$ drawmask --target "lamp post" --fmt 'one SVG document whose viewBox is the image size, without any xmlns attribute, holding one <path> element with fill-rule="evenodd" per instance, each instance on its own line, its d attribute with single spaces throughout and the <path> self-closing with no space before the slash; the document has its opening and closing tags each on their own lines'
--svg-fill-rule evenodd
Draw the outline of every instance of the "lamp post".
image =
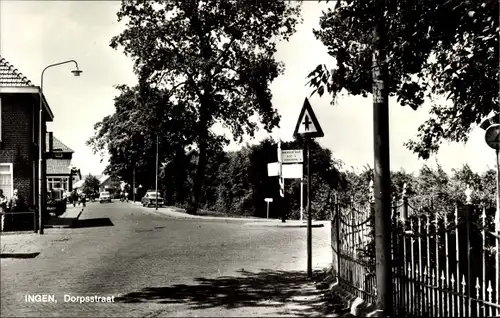
<svg viewBox="0 0 500 318">
<path fill-rule="evenodd" d="M 45 182 L 44 156 L 45 136 L 43 126 L 44 126 L 43 113 L 43 77 L 46 70 L 53 67 L 69 63 L 74 63 L 77 69 L 71 71 L 75 76 L 79 76 L 83 72 L 78 68 L 78 64 L 74 59 L 66 61 L 49 65 L 44 68 L 41 74 L 41 78 L 39 94 L 39 131 L 38 129 L 39 137 L 38 145 L 39 165 L 39 199 L 38 203 L 39 211 L 39 234 L 44 234 L 43 225 L 43 221 L 45 194 L 46 185 Z"/>
<path fill-rule="evenodd" d="M 158 135 L 157 133 L 156 144 L 156 163 L 155 167 L 156 171 L 156 178 L 155 182 L 156 186 L 156 196 L 155 205 L 155 209 L 158 210 L 158 174 Z"/>
</svg>

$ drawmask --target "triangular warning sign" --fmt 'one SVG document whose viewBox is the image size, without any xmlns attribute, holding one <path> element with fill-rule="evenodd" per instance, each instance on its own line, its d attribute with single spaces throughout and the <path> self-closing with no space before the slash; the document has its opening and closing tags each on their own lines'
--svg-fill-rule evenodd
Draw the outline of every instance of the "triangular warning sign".
<svg viewBox="0 0 500 318">
<path fill-rule="evenodd" d="M 313 137 L 311 138 L 319 137 L 323 137 L 324 134 L 320 125 L 317 119 L 307 98 L 306 98 L 299 116 L 299 118 L 295 128 L 294 135 L 295 137 L 299 134 L 303 135 L 306 137 Z"/>
</svg>

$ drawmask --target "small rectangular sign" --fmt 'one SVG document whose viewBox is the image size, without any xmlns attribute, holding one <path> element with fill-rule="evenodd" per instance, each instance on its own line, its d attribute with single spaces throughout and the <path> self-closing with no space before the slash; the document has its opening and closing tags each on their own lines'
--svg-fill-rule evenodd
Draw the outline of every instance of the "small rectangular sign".
<svg viewBox="0 0 500 318">
<path fill-rule="evenodd" d="M 282 162 L 285 163 L 298 163 L 303 162 L 303 150 L 299 150 L 282 150 Z"/>
<path fill-rule="evenodd" d="M 303 176 L 303 165 L 301 164 L 283 164 L 282 167 L 282 174 L 283 178 L 291 179 L 302 178 Z"/>
<path fill-rule="evenodd" d="M 273 198 L 265 198 L 265 202 L 273 202 Z"/>
<path fill-rule="evenodd" d="M 269 177 L 274 176 L 279 176 L 280 170 L 279 172 L 280 165 L 279 167 L 279 162 L 274 162 L 272 163 L 268 163 L 267 167 L 268 171 L 268 175 Z"/>
</svg>

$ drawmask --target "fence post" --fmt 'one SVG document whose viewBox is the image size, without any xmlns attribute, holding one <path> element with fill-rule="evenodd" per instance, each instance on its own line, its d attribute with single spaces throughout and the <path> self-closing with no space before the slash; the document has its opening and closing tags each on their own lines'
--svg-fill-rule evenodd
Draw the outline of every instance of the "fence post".
<svg viewBox="0 0 500 318">
<path fill-rule="evenodd" d="M 334 200 L 334 204 L 332 208 L 333 212 L 331 227 L 331 241 L 333 254 L 332 263 L 332 273 L 339 283 L 340 258 L 339 255 L 340 251 L 339 246 L 340 248 L 339 239 L 339 219 L 338 198 L 336 193 Z"/>
<path fill-rule="evenodd" d="M 462 284 L 464 287 L 467 286 L 465 290 L 463 290 L 464 295 L 462 296 L 466 297 L 466 301 L 463 302 L 465 312 L 463 313 L 466 317 L 471 315 L 471 286 L 473 286 L 471 279 L 471 269 L 470 240 L 470 216 L 473 211 L 474 206 L 471 204 L 470 200 L 467 200 L 467 203 L 459 208 L 458 213 L 458 217 L 465 221 L 465 229 L 462 228 L 461 235 L 459 234 L 459 237 L 463 237 L 462 235 L 466 235 L 465 236 L 466 247 L 461 249 L 465 250 L 466 264 L 466 274 L 462 277 Z M 466 281 L 463 280 L 466 276 Z"/>
<path fill-rule="evenodd" d="M 405 296 L 408 291 L 406 287 L 407 280 L 405 275 L 407 274 L 405 270 L 406 255 L 405 251 L 406 245 L 405 247 L 406 242 L 404 234 L 405 228 L 406 223 L 408 218 L 408 204 L 407 185 L 406 183 L 403 184 L 402 201 L 402 210 L 399 216 L 399 224 L 397 232 L 399 237 L 399 244 L 398 253 L 399 259 L 398 264 L 398 268 L 400 291 L 400 302 L 397 314 L 405 315 L 405 305 L 408 305 L 405 301 Z"/>
</svg>

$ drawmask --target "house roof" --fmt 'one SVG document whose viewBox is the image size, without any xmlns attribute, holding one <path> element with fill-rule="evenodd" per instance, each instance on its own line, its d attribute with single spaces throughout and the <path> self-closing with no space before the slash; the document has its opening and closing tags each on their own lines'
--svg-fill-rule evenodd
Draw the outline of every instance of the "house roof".
<svg viewBox="0 0 500 318">
<path fill-rule="evenodd" d="M 70 169 L 71 159 L 47 159 L 46 162 L 46 173 L 47 175 L 54 174 L 70 174 Z"/>
<path fill-rule="evenodd" d="M 34 87 L 33 83 L 28 79 L 4 58 L 0 56 L 0 86 L 13 86 L 17 87 L 21 86 L 26 87 Z"/>
<path fill-rule="evenodd" d="M 98 178 L 99 180 L 101 185 L 105 182 L 111 177 L 106 175 L 102 175 Z"/>
<path fill-rule="evenodd" d="M 0 56 L 0 93 L 17 93 L 32 94 L 38 97 L 40 93 L 40 88 L 36 86 L 25 76 L 16 68 L 5 59 L 4 57 Z M 42 101 L 46 111 L 48 115 L 47 121 L 53 121 L 54 116 L 50 108 L 44 95 L 42 93 Z"/>
<path fill-rule="evenodd" d="M 58 139 L 54 136 L 53 137 L 53 151 L 58 151 L 68 153 L 74 153 L 74 151 L 63 143 Z M 46 135 L 46 151 L 49 151 L 49 137 L 50 136 Z"/>
</svg>

